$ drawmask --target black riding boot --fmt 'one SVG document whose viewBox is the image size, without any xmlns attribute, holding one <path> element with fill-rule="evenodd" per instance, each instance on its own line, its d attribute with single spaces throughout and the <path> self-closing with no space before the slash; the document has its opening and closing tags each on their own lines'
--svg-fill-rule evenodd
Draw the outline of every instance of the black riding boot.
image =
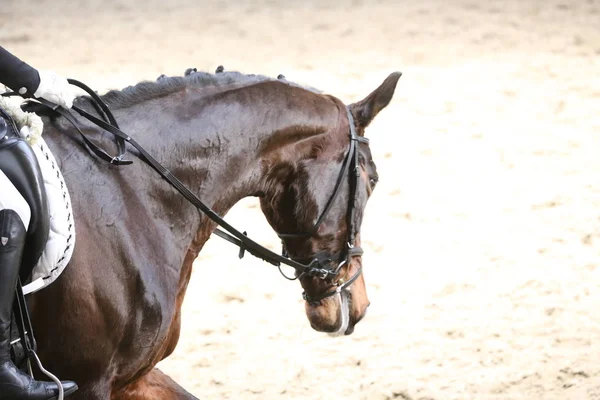
<svg viewBox="0 0 600 400">
<path fill-rule="evenodd" d="M 20 217 L 14 210 L 0 210 L 0 400 L 49 400 L 57 399 L 59 391 L 56 383 L 42 382 L 36 381 L 16 368 L 10 357 L 10 326 L 16 285 L 19 272 L 23 249 L 25 244 L 26 230 Z M 77 390 L 77 385 L 73 382 L 63 382 L 65 396 L 71 394 Z"/>
</svg>

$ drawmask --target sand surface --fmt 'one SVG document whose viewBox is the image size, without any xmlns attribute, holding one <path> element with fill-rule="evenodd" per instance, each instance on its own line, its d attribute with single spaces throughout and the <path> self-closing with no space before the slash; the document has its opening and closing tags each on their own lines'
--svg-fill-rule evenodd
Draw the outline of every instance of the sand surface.
<svg viewBox="0 0 600 400">
<path fill-rule="evenodd" d="M 228 69 L 274 76 L 283 72 L 288 79 L 315 86 L 348 102 L 363 98 L 394 70 L 404 71 L 394 99 L 367 131 L 382 180 L 369 204 L 363 230 L 365 274 L 372 306 L 352 336 L 334 339 L 312 331 L 304 315 L 300 285 L 283 280 L 271 266 L 254 259 L 237 260 L 235 249 L 215 238 L 210 240 L 197 262 L 184 307 L 183 335 L 176 352 L 160 367 L 201 399 L 388 399 L 419 400 L 482 399 L 600 399 L 600 19 L 599 0 L 415 1 L 249 1 L 0 0 L 0 43 L 39 68 L 49 68 L 101 89 L 118 88 L 163 74 L 176 75 L 193 66 L 210 72 L 221 63 Z M 252 199 L 237 205 L 227 218 L 275 249 L 279 243 Z"/>
</svg>

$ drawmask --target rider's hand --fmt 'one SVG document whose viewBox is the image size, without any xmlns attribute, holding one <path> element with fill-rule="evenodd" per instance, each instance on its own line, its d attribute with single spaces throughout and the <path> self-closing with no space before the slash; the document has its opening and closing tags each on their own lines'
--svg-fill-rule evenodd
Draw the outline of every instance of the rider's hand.
<svg viewBox="0 0 600 400">
<path fill-rule="evenodd" d="M 51 102 L 71 109 L 75 96 L 71 86 L 65 78 L 51 71 L 39 70 L 40 82 L 38 88 L 34 94 L 34 97 L 39 98 L 43 98 Z"/>
</svg>

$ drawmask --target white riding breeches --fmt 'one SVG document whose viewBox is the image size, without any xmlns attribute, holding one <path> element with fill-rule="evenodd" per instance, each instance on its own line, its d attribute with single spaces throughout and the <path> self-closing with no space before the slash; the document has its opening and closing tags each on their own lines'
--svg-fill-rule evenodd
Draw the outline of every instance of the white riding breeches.
<svg viewBox="0 0 600 400">
<path fill-rule="evenodd" d="M 3 172 L 0 169 L 0 210 L 7 209 L 15 210 L 20 217 L 26 229 L 29 227 L 31 216 L 31 211 L 27 202 Z"/>
</svg>

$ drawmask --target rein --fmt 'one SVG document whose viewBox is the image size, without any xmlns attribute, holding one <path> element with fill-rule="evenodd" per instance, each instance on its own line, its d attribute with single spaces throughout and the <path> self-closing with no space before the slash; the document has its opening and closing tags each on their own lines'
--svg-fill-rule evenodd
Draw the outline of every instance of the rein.
<svg viewBox="0 0 600 400">
<path fill-rule="evenodd" d="M 277 267 L 284 277 L 289 280 L 295 280 L 307 275 L 324 280 L 336 278 L 343 266 L 353 257 L 362 255 L 364 250 L 354 245 L 355 237 L 354 215 L 357 185 L 359 175 L 357 142 L 369 143 L 367 138 L 357 136 L 351 112 L 347 109 L 350 134 L 350 147 L 347 153 L 333 193 L 320 217 L 309 232 L 278 234 L 280 238 L 308 237 L 313 235 L 324 220 L 340 190 L 345 173 L 349 176 L 350 192 L 347 217 L 348 235 L 346 254 L 343 261 L 334 269 L 326 267 L 334 261 L 341 259 L 341 253 L 331 255 L 321 252 L 308 259 L 301 260 L 288 257 L 284 248 L 283 256 L 266 248 L 248 237 L 246 232 L 241 232 L 232 226 L 188 189 L 181 181 L 151 155 L 134 139 L 120 129 L 112 113 L 102 99 L 90 88 L 82 82 L 68 78 L 69 83 L 82 89 L 93 99 L 95 107 L 103 120 L 76 106 L 71 107 L 77 113 L 102 129 L 113 134 L 116 139 L 119 152 L 117 156 L 112 156 L 88 139 L 78 126 L 75 118 L 69 110 L 41 98 L 35 98 L 37 102 L 59 114 L 73 125 L 91 151 L 105 161 L 118 166 L 132 164 L 130 160 L 123 160 L 126 150 L 126 142 L 138 150 L 141 159 L 158 173 L 188 201 L 223 229 L 216 228 L 213 233 L 239 247 L 239 259 L 243 258 L 246 252 Z M 317 297 L 309 297 L 305 292 L 302 297 L 308 302 L 317 303 L 340 292 L 352 284 L 362 273 L 362 267 L 348 280 L 339 279 L 335 284 L 336 288 Z M 288 278 L 281 270 L 282 264 L 296 269 L 296 277 Z M 19 95 L 15 93 L 5 93 L 1 96 Z M 302 261 L 308 261 L 305 265 Z"/>
</svg>

